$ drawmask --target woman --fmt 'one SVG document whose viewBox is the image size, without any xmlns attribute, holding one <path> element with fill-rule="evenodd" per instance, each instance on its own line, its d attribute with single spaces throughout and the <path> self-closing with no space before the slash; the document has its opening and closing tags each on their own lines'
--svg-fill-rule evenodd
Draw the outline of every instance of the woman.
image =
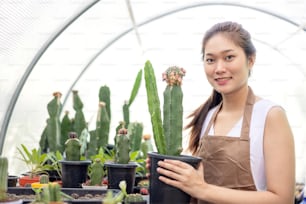
<svg viewBox="0 0 306 204">
<path fill-rule="evenodd" d="M 289 204 L 294 202 L 295 176 L 295 160 L 293 135 L 283 108 L 272 102 L 254 95 L 248 84 L 248 78 L 252 70 L 256 56 L 256 51 L 251 41 L 250 35 L 241 25 L 234 22 L 224 22 L 215 25 L 207 32 L 203 39 L 202 50 L 204 65 L 206 76 L 213 89 L 211 97 L 201 106 L 191 114 L 192 119 L 187 128 L 191 128 L 190 140 L 188 148 L 195 155 L 202 157 L 203 161 L 197 170 L 185 163 L 179 161 L 167 160 L 159 162 L 158 172 L 163 175 L 159 179 L 167 184 L 177 187 L 194 197 L 193 203 L 219 203 L 246 204 L 250 203 L 261 204 Z"/>
</svg>

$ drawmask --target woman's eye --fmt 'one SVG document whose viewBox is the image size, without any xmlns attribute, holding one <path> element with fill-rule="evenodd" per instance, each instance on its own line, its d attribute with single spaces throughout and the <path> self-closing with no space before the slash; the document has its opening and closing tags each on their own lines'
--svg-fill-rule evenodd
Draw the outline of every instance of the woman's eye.
<svg viewBox="0 0 306 204">
<path fill-rule="evenodd" d="M 210 58 L 208 58 L 207 57 L 206 62 L 209 64 L 213 63 L 214 60 Z"/>
<path fill-rule="evenodd" d="M 234 56 L 232 55 L 227 56 L 225 57 L 226 61 L 230 61 L 233 60 Z"/>
</svg>

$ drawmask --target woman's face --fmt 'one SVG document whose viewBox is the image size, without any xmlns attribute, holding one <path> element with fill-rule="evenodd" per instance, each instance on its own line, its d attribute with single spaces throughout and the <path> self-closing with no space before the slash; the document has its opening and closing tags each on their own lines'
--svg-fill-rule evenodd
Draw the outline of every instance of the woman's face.
<svg viewBox="0 0 306 204">
<path fill-rule="evenodd" d="M 234 92 L 247 85 L 248 78 L 250 69 L 252 68 L 254 60 L 248 60 L 242 48 L 238 46 L 231 41 L 227 35 L 220 33 L 215 35 L 207 41 L 205 48 L 204 59 L 204 66 L 206 75 L 209 82 L 213 87 L 216 91 L 222 94 L 228 94 Z"/>
</svg>

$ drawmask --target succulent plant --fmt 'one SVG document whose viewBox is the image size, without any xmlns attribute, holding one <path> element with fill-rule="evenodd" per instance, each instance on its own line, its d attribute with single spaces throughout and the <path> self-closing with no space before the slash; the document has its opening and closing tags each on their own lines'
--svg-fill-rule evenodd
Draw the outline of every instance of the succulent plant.
<svg viewBox="0 0 306 204">
<path fill-rule="evenodd" d="M 7 195 L 7 188 L 8 172 L 8 159 L 5 157 L 0 157 L 0 201 L 4 201 L 6 199 Z"/>
<path fill-rule="evenodd" d="M 141 144 L 141 151 L 143 155 L 142 156 L 143 158 L 147 158 L 147 154 L 148 152 L 152 152 L 153 151 L 153 147 L 151 139 L 151 135 L 149 134 L 144 134 L 142 137 L 143 140 Z"/>
<path fill-rule="evenodd" d="M 88 184 L 93 185 L 101 185 L 103 180 L 104 174 L 104 167 L 101 161 L 101 159 L 97 158 L 94 160 L 94 164 L 93 162 L 91 166 L 90 176 L 89 174 L 90 178 L 90 183 Z"/>
<path fill-rule="evenodd" d="M 176 66 L 169 67 L 163 74 L 163 80 L 167 82 L 167 85 L 164 91 L 163 121 L 161 115 L 160 100 L 159 100 L 155 74 L 151 62 L 147 61 L 144 68 L 145 72 L 145 78 L 147 95 L 149 112 L 150 112 L 154 139 L 157 149 L 160 154 L 172 155 L 176 156 L 180 154 L 182 150 L 182 142 L 183 120 L 183 104 L 182 106 L 183 95 L 182 88 L 181 90 L 182 79 L 185 74 L 185 70 Z"/>
<path fill-rule="evenodd" d="M 97 115 L 96 128 L 97 147 L 97 149 L 104 148 L 105 148 L 108 143 L 109 137 L 110 125 L 110 121 L 107 110 L 106 103 L 102 101 L 100 101 L 99 104 L 99 110 Z"/>
<path fill-rule="evenodd" d="M 137 193 L 132 193 L 134 194 L 127 194 L 124 199 L 125 204 L 129 204 L 130 203 L 144 201 L 144 199 L 141 194 Z"/>
<path fill-rule="evenodd" d="M 81 158 L 80 147 L 81 149 L 81 144 L 78 138 L 77 137 L 77 133 L 75 132 L 70 132 L 69 135 L 69 137 L 65 144 L 65 148 L 66 160 L 71 161 L 79 161 Z"/>
<path fill-rule="evenodd" d="M 45 174 L 41 175 L 40 175 L 39 179 L 39 183 L 42 184 L 48 184 L 49 182 L 49 176 Z"/>
<path fill-rule="evenodd" d="M 122 127 L 118 132 L 115 138 L 115 152 L 116 150 L 115 157 L 115 163 L 125 164 L 129 163 L 130 159 L 130 140 L 129 138 L 128 131 L 126 128 Z"/>
<path fill-rule="evenodd" d="M 75 132 L 76 132 L 78 136 L 80 136 L 82 132 L 87 126 L 87 125 L 84 114 L 82 110 L 83 108 L 83 104 L 77 90 L 73 90 L 73 108 L 75 111 L 74 124 L 74 128 L 73 128 Z"/>
<path fill-rule="evenodd" d="M 105 86 L 101 86 L 99 90 L 99 102 L 104 102 L 105 104 L 108 115 L 109 120 L 111 120 L 111 107 L 110 92 L 110 88 L 108 86 L 104 85 Z"/>
<path fill-rule="evenodd" d="M 138 151 L 139 151 L 141 146 L 141 142 L 143 131 L 143 124 L 139 122 L 131 122 L 128 127 L 128 131 L 130 139 L 131 152 Z"/>
</svg>

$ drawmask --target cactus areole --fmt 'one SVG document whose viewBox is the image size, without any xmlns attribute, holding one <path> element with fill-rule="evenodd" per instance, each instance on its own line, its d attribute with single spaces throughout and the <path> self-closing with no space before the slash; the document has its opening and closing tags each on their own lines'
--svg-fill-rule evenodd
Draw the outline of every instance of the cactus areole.
<svg viewBox="0 0 306 204">
<path fill-rule="evenodd" d="M 163 121 L 161 118 L 160 102 L 159 101 L 156 80 L 153 68 L 150 62 L 147 61 L 144 68 L 145 72 L 145 78 L 149 111 L 150 111 L 153 133 L 155 144 L 157 148 L 158 153 L 168 155 L 177 156 L 181 154 L 182 148 L 183 117 L 183 94 L 181 86 L 182 84 L 182 80 L 185 75 L 186 71 L 182 68 L 176 66 L 172 66 L 167 69 L 162 75 L 163 81 L 167 81 L 167 85 L 165 89 L 163 94 L 164 98 L 163 111 Z"/>
</svg>

